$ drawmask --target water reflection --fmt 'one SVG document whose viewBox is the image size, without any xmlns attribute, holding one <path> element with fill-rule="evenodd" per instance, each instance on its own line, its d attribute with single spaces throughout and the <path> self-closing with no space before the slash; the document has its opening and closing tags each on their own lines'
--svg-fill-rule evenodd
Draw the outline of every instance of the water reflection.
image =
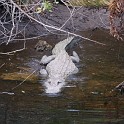
<svg viewBox="0 0 124 124">
<path fill-rule="evenodd" d="M 38 74 L 38 70 L 33 76 L 28 79 L 19 87 L 12 91 L 10 90 L 14 87 L 24 80 L 24 79 L 36 69 L 40 68 L 40 65 L 38 63 L 44 53 L 37 53 L 33 48 L 36 43 L 35 41 L 27 43 L 27 50 L 17 53 L 13 56 L 0 55 L 0 65 L 4 64 L 0 70 L 0 123 L 3 124 L 92 124 L 124 124 L 124 96 L 117 92 L 113 90 L 118 84 L 124 80 L 124 44 L 121 42 L 117 42 L 104 31 L 96 30 L 95 32 L 89 31 L 83 33 L 83 35 L 88 36 L 92 34 L 91 38 L 95 40 L 99 40 L 101 42 L 106 43 L 106 46 L 102 46 L 86 41 L 79 43 L 80 48 L 75 48 L 80 57 L 81 61 L 77 66 L 79 67 L 79 73 L 67 79 L 67 84 L 60 94 L 52 95 L 54 94 L 45 94 L 43 84 L 44 78 Z M 54 36 L 50 36 L 45 39 L 49 38 L 50 42 L 54 44 L 52 41 L 61 41 Z M 8 48 L 1 46 L 0 50 L 5 52 L 11 50 L 11 44 Z M 17 45 L 12 44 L 16 50 Z M 10 95 L 7 93 L 14 93 L 14 95 Z"/>
</svg>

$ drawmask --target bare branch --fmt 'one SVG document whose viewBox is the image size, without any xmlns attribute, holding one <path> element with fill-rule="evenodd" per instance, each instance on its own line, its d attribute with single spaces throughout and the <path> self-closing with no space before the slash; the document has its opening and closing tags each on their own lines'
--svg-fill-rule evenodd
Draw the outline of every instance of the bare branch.
<svg viewBox="0 0 124 124">
<path fill-rule="evenodd" d="M 23 48 L 21 49 L 16 50 L 8 52 L 3 52 L 5 53 L 1 52 L 0 53 L 0 54 L 5 55 L 14 55 L 14 53 L 19 52 L 24 50 L 25 48 L 26 41 L 25 40 Z"/>
<path fill-rule="evenodd" d="M 0 67 L 1 69 L 5 64 L 4 62 Z"/>
<path fill-rule="evenodd" d="M 23 10 L 12 0 L 9 1 L 12 3 L 17 9 L 18 7 L 19 12 L 20 11 L 25 15 L 32 20 L 45 27 L 53 29 L 57 31 L 58 31 L 72 35 L 81 37 L 83 39 L 96 43 L 102 45 L 106 45 L 104 44 L 99 42 L 88 38 L 82 36 L 74 33 L 72 32 L 67 31 L 57 27 L 49 25 L 44 24 L 43 22 L 39 21 L 27 13 Z"/>
</svg>

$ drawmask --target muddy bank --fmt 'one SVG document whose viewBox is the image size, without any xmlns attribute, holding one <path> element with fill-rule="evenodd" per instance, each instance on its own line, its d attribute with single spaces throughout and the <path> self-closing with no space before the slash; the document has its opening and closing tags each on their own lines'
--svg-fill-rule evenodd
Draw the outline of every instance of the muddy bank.
<svg viewBox="0 0 124 124">
<path fill-rule="evenodd" d="M 41 14 L 36 14 L 35 17 L 37 20 L 45 24 L 46 25 L 54 26 L 60 29 L 65 30 L 71 32 L 77 33 L 78 31 L 89 30 L 87 29 L 103 28 L 107 29 L 109 28 L 109 24 L 108 15 L 109 13 L 106 8 L 89 8 L 83 7 L 67 8 L 66 6 L 62 5 L 55 5 L 52 10 L 52 12 L 48 12 Z M 48 28 L 28 19 L 24 18 L 18 25 L 19 26 L 17 30 L 23 36 L 25 33 L 26 37 L 39 36 L 43 36 L 49 34 L 55 34 L 59 35 L 60 33 L 62 36 L 62 33 L 52 29 L 53 28 Z M 11 29 L 11 25 L 9 24 L 5 26 L 8 28 Z M 1 31 L 5 32 L 4 31 L 4 30 L 1 26 Z"/>
<path fill-rule="evenodd" d="M 83 7 L 71 8 L 67 8 L 66 6 L 62 5 L 58 5 L 53 8 L 53 12 L 49 13 L 42 14 L 41 16 L 37 16 L 35 17 L 39 19 L 38 20 L 43 22 L 44 24 L 54 26 L 67 31 L 74 32 L 91 29 L 100 28 L 104 28 L 108 29 L 109 27 L 108 13 L 107 9 L 103 8 L 95 9 L 97 8 L 91 8 L 93 9 Z M 40 24 L 30 23 L 27 28 L 27 34 L 38 35 L 40 35 L 46 33 L 55 33 L 59 34 L 59 33 L 52 29 L 48 28 L 47 29 L 41 26 L 38 25 Z"/>
</svg>

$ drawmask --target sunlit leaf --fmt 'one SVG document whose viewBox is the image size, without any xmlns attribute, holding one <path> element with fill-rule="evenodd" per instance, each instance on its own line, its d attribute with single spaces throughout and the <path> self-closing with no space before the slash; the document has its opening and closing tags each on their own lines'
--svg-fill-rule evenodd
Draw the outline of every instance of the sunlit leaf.
<svg viewBox="0 0 124 124">
<path fill-rule="evenodd" d="M 37 9 L 36 7 L 36 13 L 41 13 L 42 12 L 42 8 L 38 7 Z"/>
</svg>

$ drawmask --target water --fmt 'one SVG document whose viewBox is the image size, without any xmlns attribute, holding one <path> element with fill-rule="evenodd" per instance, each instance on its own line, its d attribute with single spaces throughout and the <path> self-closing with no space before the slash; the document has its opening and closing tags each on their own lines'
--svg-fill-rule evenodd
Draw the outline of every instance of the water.
<svg viewBox="0 0 124 124">
<path fill-rule="evenodd" d="M 63 88 L 61 93 L 57 94 L 47 94 L 44 92 L 44 88 L 43 84 L 44 78 L 39 75 L 38 70 L 40 67 L 39 62 L 38 62 L 42 56 L 48 52 L 42 53 L 37 52 L 33 49 L 38 40 L 30 41 L 26 41 L 26 48 L 24 51 L 18 52 L 13 55 L 0 55 L 0 124 L 92 124 L 124 124 L 124 95 L 121 95 L 120 93 L 113 90 L 116 86 L 124 80 L 124 43 L 117 41 L 110 36 L 109 36 L 107 31 L 101 30 L 96 30 L 92 31 L 80 32 L 85 36 L 98 41 L 107 44 L 104 46 L 100 45 L 84 40 L 77 45 L 74 50 L 79 54 L 81 61 L 76 65 L 79 69 L 79 73 L 75 75 L 71 76 L 67 79 L 67 85 Z M 0 52 L 5 52 L 23 48 L 23 42 L 19 42 L 17 43 L 9 44 L 8 46 L 2 45 L 0 47 Z M 53 45 L 63 37 L 57 36 L 49 36 L 43 38 Z M 70 54 L 73 51 L 69 50 Z M 21 85 L 17 84 L 21 83 Z M 36 72 L 33 71 L 37 70 Z"/>
</svg>

